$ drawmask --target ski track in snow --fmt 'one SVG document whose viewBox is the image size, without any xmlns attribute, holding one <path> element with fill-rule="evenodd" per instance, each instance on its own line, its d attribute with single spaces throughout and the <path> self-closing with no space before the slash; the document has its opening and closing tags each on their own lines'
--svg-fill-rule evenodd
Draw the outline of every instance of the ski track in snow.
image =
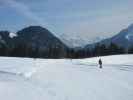
<svg viewBox="0 0 133 100">
<path fill-rule="evenodd" d="M 40 98 L 37 100 L 82 100 L 80 99 L 87 100 L 133 100 L 133 80 L 131 76 L 133 75 L 133 62 L 130 60 L 128 60 L 128 56 L 124 55 L 124 56 L 127 60 L 128 61 L 123 60 L 115 61 L 122 57 L 120 56 L 102 57 L 103 61 L 103 69 L 99 69 L 98 67 L 97 60 L 99 58 L 94 58 L 78 60 L 68 60 L 62 59 L 64 60 L 38 59 L 35 60 L 31 59 L 25 59 L 21 61 L 15 61 L 17 60 L 16 59 L 20 60 L 20 58 L 13 58 L 16 60 L 11 60 L 12 58 L 4 58 L 0 59 L 0 63 L 3 67 L 0 67 L 0 87 L 2 83 L 9 84 L 13 83 L 18 84 L 15 89 L 13 87 L 13 91 L 20 87 L 23 90 L 18 92 L 13 92 L 20 95 L 17 96 L 9 95 L 9 98 L 4 97 L 5 93 L 11 94 L 10 92 L 8 93 L 8 91 L 4 90 L 6 92 L 2 93 L 0 88 L 0 97 L 2 96 L 4 100 L 9 100 L 10 98 L 14 98 L 11 100 L 18 100 L 21 96 L 20 94 L 26 91 L 22 91 L 26 89 L 28 89 L 27 97 L 20 98 L 23 100 L 23 99 L 28 100 L 30 99 L 35 100 L 38 98 Z M 15 62 L 11 65 L 15 67 L 10 67 L 7 62 L 6 64 L 5 62 L 1 64 L 1 60 L 2 61 L 6 60 L 8 59 L 10 63 Z M 105 60 L 110 60 L 108 59 L 113 59 L 112 63 Z M 133 56 L 130 56 L 130 59 L 133 58 Z M 22 67 L 17 68 L 17 67 L 19 65 Z M 22 88 L 23 86 L 26 88 Z"/>
</svg>

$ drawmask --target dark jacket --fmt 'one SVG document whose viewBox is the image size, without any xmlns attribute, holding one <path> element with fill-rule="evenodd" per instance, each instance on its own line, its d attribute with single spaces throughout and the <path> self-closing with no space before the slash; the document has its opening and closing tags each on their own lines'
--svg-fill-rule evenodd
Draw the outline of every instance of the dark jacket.
<svg viewBox="0 0 133 100">
<path fill-rule="evenodd" d="M 102 62 L 100 58 L 99 60 L 99 64 L 102 65 Z"/>
</svg>

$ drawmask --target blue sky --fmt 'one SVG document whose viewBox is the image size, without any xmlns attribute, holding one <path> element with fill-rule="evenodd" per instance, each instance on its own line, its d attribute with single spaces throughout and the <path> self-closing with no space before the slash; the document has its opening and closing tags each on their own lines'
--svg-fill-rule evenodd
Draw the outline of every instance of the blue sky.
<svg viewBox="0 0 133 100">
<path fill-rule="evenodd" d="M 79 36 L 83 39 L 92 39 L 96 37 L 109 37 L 117 33 L 122 29 L 133 23 L 133 12 L 132 14 L 133 6 L 133 0 L 0 0 L 0 30 L 10 30 L 11 32 L 15 32 L 27 26 L 32 25 L 40 25 L 47 28 L 51 31 L 57 35 L 60 35 L 64 34 L 70 36 Z"/>
</svg>

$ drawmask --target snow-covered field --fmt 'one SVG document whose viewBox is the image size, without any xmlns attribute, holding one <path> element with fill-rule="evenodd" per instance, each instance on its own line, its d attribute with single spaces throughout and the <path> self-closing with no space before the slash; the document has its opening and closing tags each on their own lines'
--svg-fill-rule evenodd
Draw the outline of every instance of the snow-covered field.
<svg viewBox="0 0 133 100">
<path fill-rule="evenodd" d="M 118 55 L 116 56 L 111 56 L 101 57 L 103 61 L 103 69 L 99 69 L 97 63 L 99 58 L 81 59 L 74 60 L 66 59 L 55 60 L 49 59 L 41 59 L 19 58 L 15 58 L 1 57 L 0 60 L 0 100 L 133 100 L 133 55 Z"/>
</svg>

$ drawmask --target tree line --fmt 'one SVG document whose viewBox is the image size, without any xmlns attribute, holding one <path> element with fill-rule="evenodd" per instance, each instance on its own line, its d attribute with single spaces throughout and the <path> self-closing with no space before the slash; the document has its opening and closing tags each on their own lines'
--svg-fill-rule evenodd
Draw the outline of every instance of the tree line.
<svg viewBox="0 0 133 100">
<path fill-rule="evenodd" d="M 127 54 L 125 53 L 133 54 L 133 46 L 129 48 L 128 49 L 128 50 L 113 43 L 109 43 L 111 44 L 107 46 L 103 44 L 102 45 L 98 44 L 97 44 L 92 48 L 73 48 L 61 49 L 58 47 L 51 47 L 51 46 L 47 48 L 43 49 L 41 49 L 38 47 L 34 47 L 30 45 L 24 44 L 18 44 L 14 46 L 10 47 L 12 46 L 7 46 L 3 44 L 0 45 L 0 56 L 4 56 L 17 57 L 24 57 L 41 58 L 76 58 L 74 59 L 79 58 L 84 58 L 100 56 L 112 55 L 121 54 Z"/>
<path fill-rule="evenodd" d="M 128 48 L 124 48 L 120 46 L 118 46 L 118 45 L 114 43 L 109 43 L 111 44 L 107 46 L 104 44 L 97 44 L 92 48 L 83 48 L 78 50 L 72 49 L 71 48 L 68 54 L 69 58 L 86 58 L 91 57 L 104 56 L 111 55 L 126 54 L 133 54 L 133 46 Z"/>
</svg>

